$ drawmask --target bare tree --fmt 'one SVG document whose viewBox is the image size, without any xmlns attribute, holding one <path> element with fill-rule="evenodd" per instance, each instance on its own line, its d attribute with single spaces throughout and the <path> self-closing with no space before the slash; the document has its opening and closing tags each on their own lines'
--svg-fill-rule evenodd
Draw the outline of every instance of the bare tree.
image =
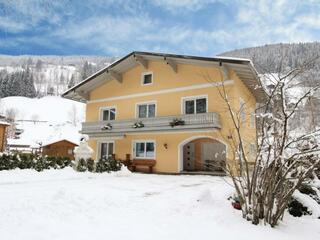
<svg viewBox="0 0 320 240">
<path fill-rule="evenodd" d="M 68 113 L 70 121 L 71 121 L 74 126 L 76 126 L 79 120 L 78 112 L 76 107 L 74 103 Z"/>
<path fill-rule="evenodd" d="M 243 217 L 257 225 L 262 220 L 273 227 L 277 225 L 278 221 L 283 218 L 284 213 L 293 194 L 305 180 L 312 176 L 313 172 L 319 164 L 319 157 L 320 149 L 319 144 L 320 128 L 293 128 L 293 121 L 299 107 L 303 106 L 307 101 L 319 89 L 320 85 L 316 84 L 301 88 L 297 88 L 297 80 L 301 81 L 305 80 L 306 74 L 314 65 L 317 58 L 305 62 L 295 68 L 284 71 L 280 68 L 277 74 L 267 74 L 268 81 L 272 82 L 273 88 L 266 96 L 266 100 L 264 104 L 255 110 L 258 123 L 257 128 L 258 135 L 255 156 L 252 162 L 246 147 L 244 128 L 241 118 L 242 106 L 237 110 L 228 97 L 228 93 L 224 84 L 217 89 L 226 106 L 228 113 L 233 123 L 230 132 L 229 144 L 233 150 L 234 154 L 227 162 L 225 171 L 231 178 L 241 205 Z M 209 76 L 205 76 L 208 81 L 212 82 Z"/>
<path fill-rule="evenodd" d="M 18 110 L 15 108 L 10 108 L 6 109 L 6 110 L 5 114 L 7 118 L 8 119 L 11 121 L 15 121 L 15 119 L 18 113 Z"/>
</svg>

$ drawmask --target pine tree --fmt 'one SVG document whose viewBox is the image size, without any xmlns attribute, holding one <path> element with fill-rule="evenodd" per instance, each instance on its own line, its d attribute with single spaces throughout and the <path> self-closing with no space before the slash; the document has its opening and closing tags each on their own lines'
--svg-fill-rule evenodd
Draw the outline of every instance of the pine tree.
<svg viewBox="0 0 320 240">
<path fill-rule="evenodd" d="M 75 84 L 75 77 L 73 73 L 71 77 L 71 78 L 68 84 L 68 88 L 72 88 Z"/>
<path fill-rule="evenodd" d="M 86 60 L 81 70 L 81 76 L 82 80 L 86 79 L 88 77 L 92 74 L 93 74 L 95 70 L 92 65 L 93 64 L 91 64 L 87 61 Z"/>
<path fill-rule="evenodd" d="M 38 59 L 36 63 L 36 70 L 39 71 L 42 69 L 43 62 L 41 61 L 43 60 Z"/>
</svg>

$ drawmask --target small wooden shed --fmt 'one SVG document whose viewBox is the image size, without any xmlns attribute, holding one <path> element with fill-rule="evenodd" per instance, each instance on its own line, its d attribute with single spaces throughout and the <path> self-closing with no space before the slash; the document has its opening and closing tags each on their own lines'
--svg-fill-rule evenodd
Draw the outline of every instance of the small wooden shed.
<svg viewBox="0 0 320 240">
<path fill-rule="evenodd" d="M 6 128 L 11 125 L 10 124 L 4 121 L 0 120 L 0 152 L 3 152 L 5 150 L 6 140 Z"/>
<path fill-rule="evenodd" d="M 45 156 L 45 155 L 50 156 L 54 156 L 69 157 L 70 159 L 74 159 L 74 148 L 79 145 L 71 141 L 65 139 L 61 139 L 63 140 L 60 140 L 48 143 L 42 146 L 42 155 Z"/>
</svg>

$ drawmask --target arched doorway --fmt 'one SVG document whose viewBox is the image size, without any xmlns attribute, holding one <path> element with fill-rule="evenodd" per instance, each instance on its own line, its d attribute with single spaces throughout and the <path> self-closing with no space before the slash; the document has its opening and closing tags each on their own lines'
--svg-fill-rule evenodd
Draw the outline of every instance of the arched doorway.
<svg viewBox="0 0 320 240">
<path fill-rule="evenodd" d="M 194 172 L 198 171 L 215 172 L 224 172 L 226 165 L 226 145 L 215 139 L 205 137 L 201 137 L 190 141 L 186 143 L 182 146 L 182 171 Z"/>
</svg>

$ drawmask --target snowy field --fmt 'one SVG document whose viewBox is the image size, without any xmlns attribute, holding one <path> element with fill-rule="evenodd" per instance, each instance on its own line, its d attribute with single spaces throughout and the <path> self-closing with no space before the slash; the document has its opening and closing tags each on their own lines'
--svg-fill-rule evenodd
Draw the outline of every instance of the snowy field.
<svg viewBox="0 0 320 240">
<path fill-rule="evenodd" d="M 7 116 L 10 109 L 14 113 L 16 122 L 16 128 L 22 130 L 22 132 L 16 140 L 13 136 L 9 136 L 8 144 L 19 145 L 30 145 L 33 147 L 39 147 L 39 144 L 45 145 L 45 144 L 64 139 L 65 139 L 78 144 L 81 136 L 78 131 L 81 129 L 81 124 L 84 120 L 85 112 L 85 104 L 54 96 L 48 96 L 41 98 L 11 97 L 2 98 L 0 102 L 0 113 Z"/>
<path fill-rule="evenodd" d="M 219 177 L 203 176 L 178 176 L 133 174 L 123 171 L 111 174 L 78 173 L 69 168 L 61 170 L 49 170 L 39 173 L 32 170 L 0 171 L 0 240 L 14 240 L 79 239 L 151 239 L 155 240 L 174 239 L 186 239 L 261 240 L 288 240 L 305 239 L 312 240 L 320 239 L 320 220 L 309 217 L 295 218 L 287 215 L 284 222 L 278 227 L 273 229 L 268 226 L 255 226 L 241 218 L 241 212 L 230 207 L 230 203 L 227 199 L 233 191 L 224 178 Z"/>
</svg>

